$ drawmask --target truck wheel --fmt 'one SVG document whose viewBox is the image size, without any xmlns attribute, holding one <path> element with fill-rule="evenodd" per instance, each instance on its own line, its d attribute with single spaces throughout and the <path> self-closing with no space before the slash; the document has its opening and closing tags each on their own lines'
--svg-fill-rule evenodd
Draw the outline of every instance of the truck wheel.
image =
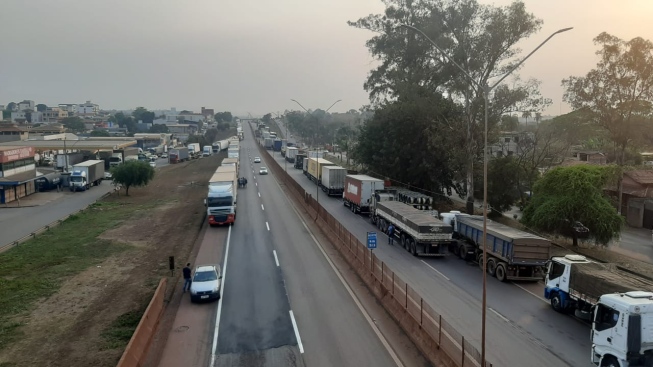
<svg viewBox="0 0 653 367">
<path fill-rule="evenodd" d="M 506 270 L 505 265 L 504 263 L 500 263 L 496 268 L 496 277 L 499 281 L 504 282 L 506 279 Z"/>
<path fill-rule="evenodd" d="M 556 294 L 553 294 L 551 299 L 550 302 L 553 309 L 557 312 L 563 313 L 564 311 L 564 309 L 562 305 L 561 299 L 558 293 L 554 293 Z"/>
<path fill-rule="evenodd" d="M 411 253 L 413 256 L 417 256 L 416 243 L 414 240 L 411 240 Z"/>
<path fill-rule="evenodd" d="M 464 244 L 460 244 L 459 247 L 458 252 L 459 250 L 459 255 L 458 255 L 462 260 L 467 261 L 468 256 L 467 253 L 467 249 L 465 245 Z"/>
<path fill-rule="evenodd" d="M 455 255 L 453 256 L 459 257 L 461 256 L 460 252 L 460 248 L 459 247 L 454 245 L 453 247 L 452 245 L 451 252 Z"/>
<path fill-rule="evenodd" d="M 619 365 L 617 361 L 611 356 L 607 356 L 609 357 L 605 357 L 601 362 L 600 366 L 603 367 L 619 367 Z"/>
<path fill-rule="evenodd" d="M 400 242 L 401 246 L 405 248 L 406 239 L 404 234 L 401 234 L 400 238 Z"/>
<path fill-rule="evenodd" d="M 496 260 L 491 258 L 487 260 L 487 271 L 490 276 L 495 277 L 496 275 L 496 269 L 497 267 Z"/>
</svg>

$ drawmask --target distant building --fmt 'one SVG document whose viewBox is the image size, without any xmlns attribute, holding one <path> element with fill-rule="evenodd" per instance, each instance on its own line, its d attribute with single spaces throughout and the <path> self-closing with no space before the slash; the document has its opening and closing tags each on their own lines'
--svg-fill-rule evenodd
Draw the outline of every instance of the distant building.
<svg viewBox="0 0 653 367">
<path fill-rule="evenodd" d="M 606 156 L 602 153 L 598 151 L 577 151 L 576 154 L 576 159 L 582 162 L 587 162 L 591 164 L 602 165 L 607 164 L 607 160 Z"/>
<path fill-rule="evenodd" d="M 174 125 L 168 125 L 169 132 L 176 135 L 179 134 L 194 135 L 197 131 L 197 127 L 196 125 L 186 124 L 178 124 Z"/>
<path fill-rule="evenodd" d="M 205 109 L 205 107 L 201 107 L 201 113 L 205 118 L 213 120 L 215 113 L 213 109 Z"/>
<path fill-rule="evenodd" d="M 500 157 L 517 155 L 521 155 L 527 150 L 530 143 L 533 139 L 533 134 L 529 132 L 501 132 L 501 133 L 497 142 L 489 147 L 489 152 L 492 157 Z"/>
<path fill-rule="evenodd" d="M 33 110 L 25 109 L 27 110 L 23 110 L 15 111 L 11 113 L 11 121 L 17 123 L 39 123 L 43 122 L 43 113 Z"/>
<path fill-rule="evenodd" d="M 95 104 L 90 101 L 86 101 L 86 103 L 78 105 L 78 114 L 84 116 L 92 116 L 98 114 L 100 110 L 99 105 Z"/>
<path fill-rule="evenodd" d="M 25 100 L 23 101 L 18 103 L 18 111 L 31 110 L 36 110 L 35 103 L 34 101 L 30 100 Z"/>
<path fill-rule="evenodd" d="M 165 115 L 164 117 L 158 118 L 154 120 L 153 119 L 153 124 L 157 125 L 175 125 L 179 123 L 176 115 Z"/>
<path fill-rule="evenodd" d="M 69 117 L 70 116 L 73 116 L 77 114 L 78 112 L 79 105 L 77 104 L 59 104 L 58 106 L 60 110 L 61 110 L 67 113 Z"/>
<path fill-rule="evenodd" d="M 68 112 L 62 110 L 58 107 L 48 107 L 44 113 L 43 111 L 43 122 L 57 122 L 67 117 L 68 117 Z"/>
<path fill-rule="evenodd" d="M 65 132 L 66 128 L 62 125 L 57 123 L 52 124 L 44 125 L 43 126 L 35 127 L 29 130 L 30 140 L 34 136 L 42 136 L 56 134 L 61 134 Z"/>
<path fill-rule="evenodd" d="M 5 142 L 16 141 L 27 140 L 29 134 L 27 129 L 21 128 L 14 124 L 0 124 L 0 142 Z"/>
<path fill-rule="evenodd" d="M 192 122 L 196 123 L 204 120 L 205 116 L 201 114 L 191 112 L 187 111 L 181 111 L 177 116 L 177 120 L 178 122 L 181 118 L 185 122 Z"/>
<path fill-rule="evenodd" d="M 0 149 L 0 204 L 5 204 L 19 199 L 35 192 L 35 188 L 34 181 L 37 177 L 35 157 L 35 150 L 33 147 L 19 146 L 2 146 Z"/>
</svg>

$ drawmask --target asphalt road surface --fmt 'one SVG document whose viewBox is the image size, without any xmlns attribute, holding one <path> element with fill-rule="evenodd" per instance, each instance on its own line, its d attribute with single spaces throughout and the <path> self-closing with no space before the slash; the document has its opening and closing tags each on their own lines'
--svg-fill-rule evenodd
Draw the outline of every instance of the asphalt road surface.
<svg viewBox="0 0 653 367">
<path fill-rule="evenodd" d="M 59 198 L 43 205 L 30 207 L 12 208 L 0 208 L 0 248 L 12 242 L 24 237 L 37 230 L 65 216 L 75 212 L 87 206 L 114 188 L 108 181 L 103 181 L 101 185 L 93 187 L 89 190 L 82 192 L 74 192 L 64 189 Z M 42 195 L 50 195 L 50 193 L 43 193 Z"/>
<path fill-rule="evenodd" d="M 393 352 L 387 350 L 377 333 L 359 308 L 282 192 L 272 175 L 259 175 L 260 163 L 254 164 L 252 159 L 258 155 L 251 131 L 244 129 L 247 138 L 241 144 L 240 175 L 248 178 L 248 187 L 238 191 L 238 214 L 236 224 L 232 227 L 223 294 L 223 302 L 219 318 L 217 350 L 218 366 L 398 366 L 398 360 Z"/>
<path fill-rule="evenodd" d="M 591 366 L 589 359 L 590 348 L 589 327 L 572 317 L 556 313 L 541 296 L 543 288 L 529 283 L 523 284 L 502 283 L 493 278 L 487 278 L 487 334 L 486 343 L 488 360 L 496 365 L 507 366 L 565 366 Z M 477 265 L 468 264 L 452 256 L 444 259 L 416 258 L 400 247 L 387 245 L 387 238 L 379 232 L 379 246 L 374 253 L 408 283 L 456 329 L 481 351 L 481 316 L 482 274 Z M 341 198 L 330 197 L 320 190 L 319 202 L 364 244 L 367 231 L 374 229 L 367 217 L 352 214 L 343 204 Z M 297 182 L 315 198 L 317 186 L 299 171 L 289 164 L 287 170 Z M 284 167 L 282 157 L 276 151 L 273 156 Z"/>
</svg>

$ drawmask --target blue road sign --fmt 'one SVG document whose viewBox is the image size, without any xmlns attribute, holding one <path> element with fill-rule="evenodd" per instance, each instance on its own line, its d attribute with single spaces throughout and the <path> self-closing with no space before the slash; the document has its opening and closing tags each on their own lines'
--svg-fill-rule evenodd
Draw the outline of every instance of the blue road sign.
<svg viewBox="0 0 653 367">
<path fill-rule="evenodd" d="M 377 233 L 375 232 L 367 232 L 367 248 L 369 249 L 373 249 L 377 248 Z"/>
</svg>

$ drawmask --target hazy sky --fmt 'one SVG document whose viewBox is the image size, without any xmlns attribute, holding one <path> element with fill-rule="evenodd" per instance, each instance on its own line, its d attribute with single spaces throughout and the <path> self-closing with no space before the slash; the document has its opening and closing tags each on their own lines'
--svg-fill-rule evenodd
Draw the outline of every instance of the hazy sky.
<svg viewBox="0 0 653 367">
<path fill-rule="evenodd" d="M 373 13 L 380 13 L 385 9 L 381 0 L 44 0 L 2 0 L 0 21 L 0 104 L 27 99 L 46 104 L 94 102 L 105 108 L 127 109 L 139 106 L 155 109 L 174 107 L 198 111 L 202 107 L 259 115 L 267 112 L 298 108 L 290 99 L 297 99 L 307 108 L 326 108 L 337 99 L 343 100 L 331 110 L 341 112 L 368 104 L 368 94 L 363 89 L 364 79 L 375 64 L 364 43 L 373 33 L 349 27 L 346 22 Z M 542 31 L 520 45 L 527 52 L 557 29 L 572 26 L 576 29 L 556 37 L 530 59 L 520 73 L 523 78 L 534 77 L 542 80 L 543 94 L 554 102 L 548 113 L 568 112 L 568 107 L 561 103 L 561 79 L 570 75 L 584 75 L 597 61 L 592 39 L 604 30 L 625 40 L 638 36 L 653 40 L 653 28 L 649 25 L 653 15 L 653 0 L 614 1 L 610 0 L 526 0 L 527 9 L 545 21 Z M 511 0 L 481 1 L 506 6 Z"/>
</svg>

